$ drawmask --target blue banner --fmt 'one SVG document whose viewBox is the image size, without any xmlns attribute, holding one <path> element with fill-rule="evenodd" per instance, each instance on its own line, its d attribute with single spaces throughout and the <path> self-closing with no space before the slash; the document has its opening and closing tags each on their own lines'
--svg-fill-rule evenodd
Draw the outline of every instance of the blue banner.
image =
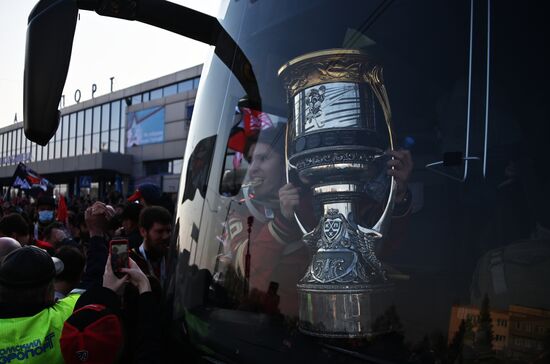
<svg viewBox="0 0 550 364">
<path fill-rule="evenodd" d="M 79 179 L 79 184 L 80 188 L 90 188 L 91 186 L 92 181 L 92 177 L 90 176 L 80 176 Z"/>
<path fill-rule="evenodd" d="M 165 110 L 163 106 L 159 106 L 128 113 L 126 118 L 127 122 L 127 147 L 158 143 L 164 142 L 164 132 Z"/>
</svg>

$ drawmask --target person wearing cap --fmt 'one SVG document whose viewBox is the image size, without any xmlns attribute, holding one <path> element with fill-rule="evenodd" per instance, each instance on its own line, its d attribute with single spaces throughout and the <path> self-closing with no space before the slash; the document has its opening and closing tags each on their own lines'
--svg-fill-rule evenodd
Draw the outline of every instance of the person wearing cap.
<svg viewBox="0 0 550 364">
<path fill-rule="evenodd" d="M 117 235 L 127 238 L 129 242 L 130 249 L 139 249 L 139 247 L 143 241 L 139 229 L 139 216 L 143 206 L 139 204 L 128 202 L 122 208 L 120 215 L 122 226 L 118 231 L 117 229 Z"/>
<path fill-rule="evenodd" d="M 63 362 L 59 344 L 59 340 L 64 321 L 69 317 L 80 294 L 70 294 L 65 298 L 56 302 L 54 298 L 54 277 L 62 271 L 62 263 L 56 258 L 50 257 L 48 253 L 41 249 L 34 246 L 26 246 L 14 250 L 0 260 L 0 363 L 58 363 Z"/>
<path fill-rule="evenodd" d="M 128 202 L 134 202 L 138 201 L 142 205 L 146 207 L 155 205 L 159 205 L 161 201 L 161 197 L 162 193 L 160 189 L 157 185 L 150 183 L 144 183 L 139 185 L 134 194 L 128 198 Z"/>
<path fill-rule="evenodd" d="M 164 194 L 158 186 L 154 184 L 150 183 L 143 183 L 137 188 L 136 192 L 127 199 L 128 202 L 140 202 L 138 203 L 145 207 L 156 206 L 161 206 L 165 208 L 172 214 L 174 210 L 174 205 L 172 201 L 168 195 Z"/>
<path fill-rule="evenodd" d="M 86 362 L 92 364 L 137 363 L 149 364 L 165 362 L 164 352 L 159 334 L 161 330 L 159 323 L 160 312 L 156 298 L 152 292 L 149 280 L 133 260 L 129 260 L 130 268 L 122 268 L 123 277 L 118 277 L 113 273 L 110 256 L 106 263 L 102 287 L 95 287 L 83 293 L 76 303 L 74 312 L 67 320 L 64 325 L 60 341 L 61 350 L 66 364 Z M 135 302 L 125 302 L 123 309 L 119 296 L 129 283 L 136 288 L 139 294 Z M 136 311 L 130 309 L 132 305 L 136 306 Z"/>
</svg>

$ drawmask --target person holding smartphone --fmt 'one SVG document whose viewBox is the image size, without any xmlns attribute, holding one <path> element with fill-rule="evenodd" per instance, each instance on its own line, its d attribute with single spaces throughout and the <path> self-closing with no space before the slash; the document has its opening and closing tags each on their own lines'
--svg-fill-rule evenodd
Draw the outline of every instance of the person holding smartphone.
<svg viewBox="0 0 550 364">
<path fill-rule="evenodd" d="M 129 268 L 129 257 L 128 259 L 129 244 L 128 240 L 124 239 L 114 239 L 110 241 L 110 259 L 113 271 L 117 276 L 121 277 L 123 275 L 122 268 Z"/>
<path fill-rule="evenodd" d="M 77 362 L 78 354 L 86 350 L 95 350 L 88 353 L 96 358 L 103 358 L 102 363 L 162 363 L 166 360 L 159 332 L 161 332 L 160 319 L 161 315 L 156 297 L 152 292 L 149 280 L 134 261 L 126 257 L 127 267 L 118 267 L 119 274 L 115 274 L 115 269 L 120 263 L 115 263 L 115 259 L 122 260 L 125 247 L 121 241 L 112 240 L 111 245 L 111 251 L 104 267 L 103 282 L 102 286 L 92 288 L 83 293 L 76 303 L 74 312 L 64 325 L 60 340 L 61 350 L 66 363 Z M 122 306 L 120 298 L 128 285 L 135 287 L 139 294 L 135 300 L 126 303 Z M 116 330 L 121 337 L 117 337 L 116 333 L 105 331 L 106 315 L 116 315 L 116 321 L 111 327 L 121 326 L 124 330 Z"/>
</svg>

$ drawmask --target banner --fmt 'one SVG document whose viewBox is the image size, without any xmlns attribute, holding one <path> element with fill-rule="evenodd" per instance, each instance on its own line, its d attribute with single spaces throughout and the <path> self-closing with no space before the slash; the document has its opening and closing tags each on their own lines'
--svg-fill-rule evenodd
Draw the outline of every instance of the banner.
<svg viewBox="0 0 550 364">
<path fill-rule="evenodd" d="M 91 188 L 92 181 L 92 177 L 90 176 L 80 176 L 79 179 L 79 187 L 82 188 Z"/>
<path fill-rule="evenodd" d="M 30 152 L 28 153 L 19 154 L 15 155 L 11 155 L 0 158 L 0 165 L 6 165 L 18 163 L 23 162 L 23 163 L 27 162 L 31 162 L 31 160 L 32 156 Z"/>
<path fill-rule="evenodd" d="M 33 170 L 29 168 L 27 168 L 25 164 L 19 163 L 14 173 L 12 187 L 30 191 L 31 196 L 38 196 L 42 191 L 42 193 L 53 190 L 54 185 L 50 183 L 47 179 L 41 176 Z"/>
<path fill-rule="evenodd" d="M 127 120 L 127 147 L 137 146 L 156 143 L 160 143 L 164 142 L 164 132 L 165 110 L 163 106 L 159 106 L 133 112 L 128 112 L 126 120 Z"/>
</svg>

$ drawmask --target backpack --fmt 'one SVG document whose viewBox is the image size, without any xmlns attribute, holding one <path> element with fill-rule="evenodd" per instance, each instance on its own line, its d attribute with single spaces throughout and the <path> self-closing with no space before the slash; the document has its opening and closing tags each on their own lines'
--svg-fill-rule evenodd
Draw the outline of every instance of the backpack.
<svg viewBox="0 0 550 364">
<path fill-rule="evenodd" d="M 510 305 L 517 305 L 547 309 L 550 309 L 550 239 L 542 239 L 540 240 L 526 240 L 491 250 L 484 254 L 478 262 L 474 274 L 470 292 L 471 296 L 471 304 L 480 307 L 485 294 L 487 294 L 492 308 L 507 310 Z"/>
</svg>

